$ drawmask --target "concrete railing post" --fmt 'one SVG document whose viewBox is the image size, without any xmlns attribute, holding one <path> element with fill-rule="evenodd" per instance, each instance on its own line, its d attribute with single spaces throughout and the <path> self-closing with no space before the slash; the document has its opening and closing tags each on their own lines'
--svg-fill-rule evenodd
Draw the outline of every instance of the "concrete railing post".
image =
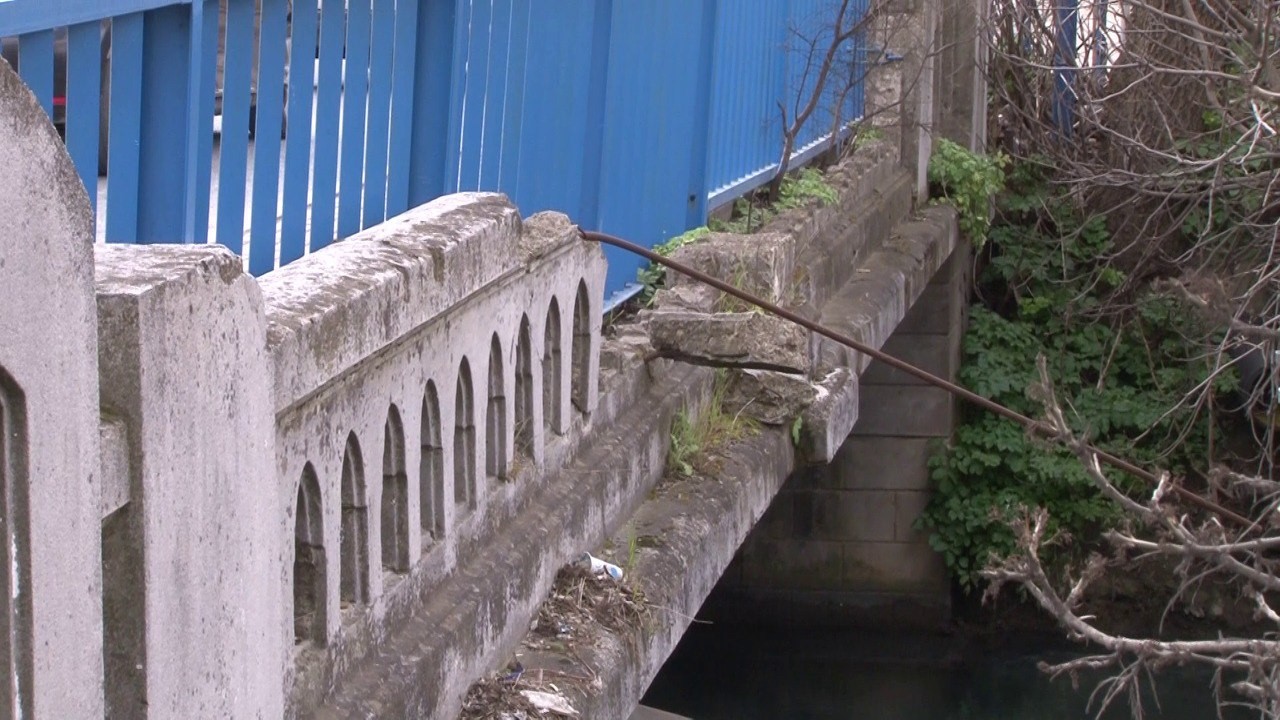
<svg viewBox="0 0 1280 720">
<path fill-rule="evenodd" d="M 32 94 L 5 62 L 0 62 L 0 220 L 0 563 L 0 717 L 46 720 L 103 716 L 101 581 L 99 513 L 97 366 L 93 296 L 92 214 L 83 186 L 59 138 Z"/>
<path fill-rule="evenodd" d="M 282 718 L 288 625 L 284 617 L 287 508 L 281 505 L 275 479 L 273 394 L 262 298 L 255 281 L 243 272 L 240 259 L 218 247 L 98 245 L 96 274 L 103 406 L 123 418 L 127 430 L 130 501 L 104 522 L 104 565 L 112 570 L 105 581 L 105 608 L 111 653 L 107 659 L 108 703 L 119 717 L 158 719 L 202 717 Z"/>
</svg>

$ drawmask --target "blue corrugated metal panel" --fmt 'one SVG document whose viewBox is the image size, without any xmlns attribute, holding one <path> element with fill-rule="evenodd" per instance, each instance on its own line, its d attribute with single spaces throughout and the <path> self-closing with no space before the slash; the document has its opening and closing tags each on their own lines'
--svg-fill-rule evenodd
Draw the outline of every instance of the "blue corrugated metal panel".
<svg viewBox="0 0 1280 720">
<path fill-rule="evenodd" d="M 708 0 L 662 0 L 643 4 L 616 3 L 613 8 L 601 184 L 599 225 L 605 230 L 650 246 L 687 230 L 690 182 L 696 148 L 694 138 L 706 128 L 695 127 L 695 113 L 690 111 L 696 104 L 701 43 L 713 40 L 705 35 L 702 21 Z M 635 280 L 640 259 L 616 253 L 609 257 L 608 288 L 614 291 Z"/>
<path fill-rule="evenodd" d="M 499 158 L 497 189 L 512 196 L 517 194 L 521 154 L 520 150 L 523 133 L 525 90 L 527 80 L 530 16 L 533 8 L 531 0 L 511 0 L 510 5 L 508 63 L 506 78 L 504 112 L 502 120 L 502 146 Z"/>
<path fill-rule="evenodd" d="M 101 23 L 97 20 L 71 26 L 68 30 L 67 88 L 66 93 L 67 120 L 66 133 L 67 148 L 86 188 L 96 188 L 100 131 L 100 100 L 102 73 Z M 97 192 L 89 192 L 89 200 L 96 212 Z"/>
<path fill-rule="evenodd" d="M 286 0 L 262 0 L 256 99 L 249 269 L 256 276 L 274 269 L 276 261 L 280 182 L 280 156 L 283 121 L 284 77 L 288 6 Z"/>
<path fill-rule="evenodd" d="M 307 237 L 306 225 L 308 212 L 312 130 L 313 85 L 315 78 L 319 6 L 316 0 L 293 0 L 289 71 L 288 107 L 285 152 L 285 174 L 283 187 L 279 261 L 282 266 L 304 255 Z"/>
<path fill-rule="evenodd" d="M 414 75 L 417 59 L 418 2 L 404 1 L 396 4 L 391 117 L 389 133 L 390 155 L 388 163 L 386 213 L 389 218 L 404 212 L 409 206 L 410 164 L 410 152 L 414 119 Z"/>
<path fill-rule="evenodd" d="M 580 209 L 583 181 L 584 137 L 588 143 L 589 88 L 592 63 L 590 38 L 600 3 L 589 0 L 537 0 L 528 22 L 520 135 L 515 183 L 508 190 L 521 209 L 563 211 L 577 220 L 583 216 Z"/>
<path fill-rule="evenodd" d="M 344 80 L 341 137 L 341 157 L 337 237 L 344 238 L 358 231 L 360 226 L 363 192 L 364 142 L 367 105 L 368 74 L 370 53 L 371 11 L 370 0 L 349 0 L 347 18 L 346 61 Z"/>
<path fill-rule="evenodd" d="M 222 108 L 222 128 L 219 146 L 219 184 L 216 240 L 238 254 L 243 250 L 246 196 L 244 190 L 247 173 L 251 88 L 254 33 L 255 0 L 228 0 L 225 44 L 224 53 L 225 57 Z"/>
<path fill-rule="evenodd" d="M 361 227 L 366 228 L 384 220 L 386 216 L 387 162 L 390 120 L 394 42 L 395 0 L 374 0 L 369 74 L 370 82 L 367 117 L 363 211 Z"/>
<path fill-rule="evenodd" d="M 775 0 L 741 0 L 721 3 L 717 19 L 714 82 L 712 90 L 711 156 L 708 186 L 714 198 L 717 191 L 727 189 L 763 168 L 776 164 L 780 155 L 782 134 L 781 113 L 778 103 L 784 102 L 785 44 L 787 40 L 788 3 Z"/>
</svg>

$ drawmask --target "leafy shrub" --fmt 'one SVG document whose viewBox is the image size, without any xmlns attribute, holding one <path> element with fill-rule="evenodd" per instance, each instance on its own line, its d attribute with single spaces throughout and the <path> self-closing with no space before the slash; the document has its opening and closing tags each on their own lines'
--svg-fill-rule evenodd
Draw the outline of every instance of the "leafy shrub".
<svg viewBox="0 0 1280 720">
<path fill-rule="evenodd" d="M 927 169 L 928 180 L 942 200 L 955 206 L 958 212 L 960 228 L 975 246 L 981 248 L 986 241 L 989 224 L 991 199 L 1004 188 L 1004 168 L 1008 159 L 1000 153 L 993 156 L 978 155 L 947 139 L 939 139 Z"/>
<path fill-rule="evenodd" d="M 981 306 L 972 308 L 959 377 L 961 383 L 975 392 L 1030 416 L 1043 412 L 1025 391 L 1037 379 L 1035 361 L 1041 353 L 1047 358 L 1057 394 L 1076 429 L 1104 449 L 1147 465 L 1186 473 L 1208 446 L 1209 419 L 1181 401 L 1210 376 L 1210 364 L 1200 357 L 1206 330 L 1173 299 L 1149 293 L 1127 298 L 1123 305 L 1112 301 L 1124 276 L 1103 260 L 1113 249 L 1104 218 L 1077 216 L 1068 205 L 1033 182 L 1023 194 L 1002 199 L 1003 221 L 990 230 L 992 253 L 983 280 L 984 297 L 1012 297 L 997 310 Z M 991 556 L 1008 554 L 1014 547 L 1008 520 L 1021 508 L 1046 507 L 1056 528 L 1087 541 L 1119 519 L 1114 506 L 1096 490 L 1069 452 L 1029 437 L 1019 426 L 983 411 L 967 407 L 950 447 L 931 458 L 931 478 L 937 490 L 919 525 L 931 531 L 930 542 L 962 585 L 973 590 Z M 1127 476 L 1114 476 L 1122 488 L 1139 490 Z M 1065 555 L 1050 562 L 1070 561 Z"/>
</svg>

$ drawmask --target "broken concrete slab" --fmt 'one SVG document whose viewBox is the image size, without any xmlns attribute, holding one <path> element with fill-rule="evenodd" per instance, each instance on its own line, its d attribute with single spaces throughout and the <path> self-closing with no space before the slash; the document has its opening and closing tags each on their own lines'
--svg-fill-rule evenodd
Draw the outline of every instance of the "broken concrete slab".
<svg viewBox="0 0 1280 720">
<path fill-rule="evenodd" d="M 799 441 L 799 456 L 808 463 L 828 463 L 833 459 L 857 421 L 859 409 L 859 383 L 857 375 L 849 368 L 839 368 L 827 376 L 819 386 L 818 397 L 800 414 Z"/>
<path fill-rule="evenodd" d="M 711 233 L 696 243 L 681 247 L 672 255 L 672 259 L 690 266 L 753 295 L 775 302 L 786 298 L 792 284 L 795 265 L 795 239 L 792 235 L 779 233 L 761 233 L 746 235 L 723 233 Z M 667 285 L 673 289 L 689 284 L 702 284 L 677 272 L 668 272 Z"/>
<path fill-rule="evenodd" d="M 711 314 L 683 311 L 661 311 L 648 316 L 649 336 L 655 350 L 664 357 L 706 366 L 748 368 L 803 374 L 810 370 L 808 331 L 782 318 L 753 312 L 717 313 Z"/>
<path fill-rule="evenodd" d="M 734 373 L 728 382 L 722 402 L 725 412 L 735 416 L 740 413 L 769 425 L 788 425 L 818 397 L 820 390 L 804 378 L 790 374 L 760 370 L 746 370 Z"/>
</svg>

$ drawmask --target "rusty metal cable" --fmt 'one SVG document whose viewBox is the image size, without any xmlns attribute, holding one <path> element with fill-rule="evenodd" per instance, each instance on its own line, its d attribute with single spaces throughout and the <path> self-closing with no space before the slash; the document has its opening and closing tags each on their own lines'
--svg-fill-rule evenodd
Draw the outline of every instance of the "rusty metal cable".
<svg viewBox="0 0 1280 720">
<path fill-rule="evenodd" d="M 581 236 L 587 240 L 610 245 L 630 252 L 701 282 L 870 357 L 991 412 L 1013 421 L 1045 438 L 1056 438 L 1057 432 L 1046 422 L 1029 417 L 960 386 L 883 352 L 847 335 L 835 331 L 770 302 L 752 295 L 714 277 L 626 240 L 604 233 L 580 229 Z M 1151 484 L 1159 483 L 1159 478 L 1155 474 L 1131 462 L 1100 449 L 1090 443 L 1085 445 L 1102 462 Z M 1171 485 L 1174 492 L 1184 500 L 1225 517 L 1245 527 L 1253 527 L 1254 523 L 1241 515 L 1178 485 Z"/>
</svg>

